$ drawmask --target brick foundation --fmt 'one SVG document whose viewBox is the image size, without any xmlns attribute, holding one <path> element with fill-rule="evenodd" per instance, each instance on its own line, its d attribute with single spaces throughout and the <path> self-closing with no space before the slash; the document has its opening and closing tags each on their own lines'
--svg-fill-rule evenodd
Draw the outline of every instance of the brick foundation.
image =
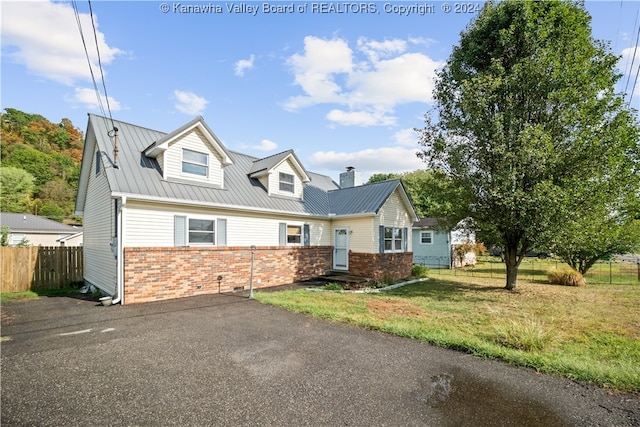
<svg viewBox="0 0 640 427">
<path fill-rule="evenodd" d="M 151 248 L 124 248 L 125 278 L 124 303 L 129 304 L 163 300 L 197 295 L 231 291 L 240 287 L 249 288 L 251 268 L 251 249 L 246 247 L 218 247 L 208 248 L 186 247 L 156 247 Z M 256 289 L 287 284 L 325 274 L 332 268 L 332 247 L 258 247 L 254 253 L 254 263 L 253 284 Z"/>
<path fill-rule="evenodd" d="M 413 263 L 413 252 L 376 254 L 349 252 L 349 273 L 353 275 L 373 278 L 376 280 L 399 280 L 407 278 L 411 275 Z"/>
</svg>

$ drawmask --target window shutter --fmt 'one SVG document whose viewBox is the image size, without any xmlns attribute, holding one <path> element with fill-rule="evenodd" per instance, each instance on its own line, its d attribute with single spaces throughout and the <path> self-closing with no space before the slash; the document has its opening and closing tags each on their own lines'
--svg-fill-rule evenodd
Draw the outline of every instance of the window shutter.
<svg viewBox="0 0 640 427">
<path fill-rule="evenodd" d="M 379 253 L 384 253 L 385 244 L 385 240 L 384 231 L 385 227 L 382 225 L 380 225 L 379 228 Z"/>
<path fill-rule="evenodd" d="M 220 246 L 226 246 L 227 244 L 227 237 L 226 233 L 227 229 L 226 230 L 227 220 L 225 219 L 218 219 L 218 225 L 217 223 L 218 228 L 217 233 L 217 245 Z"/>
<path fill-rule="evenodd" d="M 310 246 L 310 225 L 308 224 L 304 224 L 303 229 L 303 245 L 306 246 Z"/>
<path fill-rule="evenodd" d="M 286 246 L 287 242 L 287 227 L 286 223 L 279 223 L 279 245 L 282 246 Z"/>
<path fill-rule="evenodd" d="M 404 252 L 408 252 L 408 228 L 406 227 L 404 228 L 403 229 L 403 250 Z"/>
<path fill-rule="evenodd" d="M 174 246 L 187 246 L 187 237 L 186 226 L 187 220 L 186 216 L 174 216 Z"/>
</svg>

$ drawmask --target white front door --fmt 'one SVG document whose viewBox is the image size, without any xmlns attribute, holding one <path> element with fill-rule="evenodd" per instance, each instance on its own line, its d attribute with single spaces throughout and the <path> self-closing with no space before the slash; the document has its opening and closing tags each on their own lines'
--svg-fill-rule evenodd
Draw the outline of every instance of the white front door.
<svg viewBox="0 0 640 427">
<path fill-rule="evenodd" d="M 333 268 L 339 270 L 348 270 L 348 251 L 349 247 L 348 228 L 336 228 L 334 231 L 334 247 Z"/>
</svg>

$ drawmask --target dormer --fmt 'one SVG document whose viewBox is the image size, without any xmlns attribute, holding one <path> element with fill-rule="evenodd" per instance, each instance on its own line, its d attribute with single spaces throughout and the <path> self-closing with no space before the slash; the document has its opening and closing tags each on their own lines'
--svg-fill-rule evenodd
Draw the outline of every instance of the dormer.
<svg viewBox="0 0 640 427">
<path fill-rule="evenodd" d="M 224 188 L 224 168 L 233 163 L 227 151 L 221 142 L 206 124 L 201 116 L 188 123 L 156 141 L 143 152 L 148 157 L 155 158 L 160 166 L 164 180 L 185 180 L 196 181 Z"/>
<path fill-rule="evenodd" d="M 269 195 L 275 195 L 302 199 L 303 193 L 303 183 L 310 182 L 310 177 L 293 151 L 288 149 L 287 151 L 265 158 L 255 161 L 252 166 L 248 174 L 250 178 L 257 179 L 267 191 Z"/>
</svg>

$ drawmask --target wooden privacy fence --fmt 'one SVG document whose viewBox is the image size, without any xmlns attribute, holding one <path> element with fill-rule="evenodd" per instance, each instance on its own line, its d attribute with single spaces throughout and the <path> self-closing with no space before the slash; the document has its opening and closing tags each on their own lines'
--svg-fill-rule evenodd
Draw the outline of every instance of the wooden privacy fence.
<svg viewBox="0 0 640 427">
<path fill-rule="evenodd" d="M 0 247 L 0 253 L 2 272 L 1 292 L 21 292 L 30 290 L 55 289 L 60 289 L 83 280 L 83 247 Z"/>
</svg>

